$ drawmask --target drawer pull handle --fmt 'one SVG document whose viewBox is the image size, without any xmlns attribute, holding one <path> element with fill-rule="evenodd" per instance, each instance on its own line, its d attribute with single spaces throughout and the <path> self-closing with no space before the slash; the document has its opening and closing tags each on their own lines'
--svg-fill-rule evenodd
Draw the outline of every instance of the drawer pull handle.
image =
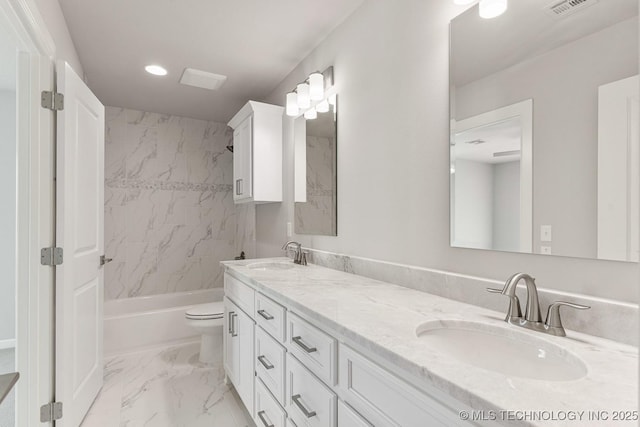
<svg viewBox="0 0 640 427">
<path fill-rule="evenodd" d="M 274 318 L 275 317 L 269 314 L 264 310 L 258 310 L 258 314 L 262 317 L 267 320 L 273 320 Z"/>
<path fill-rule="evenodd" d="M 231 311 L 229 312 L 228 313 L 228 333 L 232 335 L 233 333 L 233 329 L 232 322 L 234 313 L 235 312 Z"/>
<path fill-rule="evenodd" d="M 302 336 L 292 337 L 293 342 L 300 346 L 304 351 L 308 353 L 312 353 L 317 351 L 317 347 L 310 347 L 304 343 L 301 337 Z"/>
<path fill-rule="evenodd" d="M 315 416 L 316 416 L 316 412 L 307 410 L 304 404 L 302 403 L 300 394 L 299 394 L 292 396 L 292 400 L 296 405 L 303 413 L 307 418 L 311 418 Z"/>
<path fill-rule="evenodd" d="M 259 413 L 258 411 L 258 416 L 265 427 L 274 427 L 274 425 L 270 423 L 270 422 L 266 416 L 266 412 L 264 411 L 260 411 Z"/>
<path fill-rule="evenodd" d="M 264 355 L 262 355 L 258 357 L 258 361 L 263 365 L 265 369 L 269 370 L 274 368 L 274 365 L 273 365 L 268 361 Z"/>
<path fill-rule="evenodd" d="M 232 327 L 232 331 L 231 336 L 234 337 L 238 336 L 238 333 L 236 329 L 236 323 L 235 319 L 237 319 L 238 315 L 234 313 L 233 313 L 231 317 Z"/>
</svg>

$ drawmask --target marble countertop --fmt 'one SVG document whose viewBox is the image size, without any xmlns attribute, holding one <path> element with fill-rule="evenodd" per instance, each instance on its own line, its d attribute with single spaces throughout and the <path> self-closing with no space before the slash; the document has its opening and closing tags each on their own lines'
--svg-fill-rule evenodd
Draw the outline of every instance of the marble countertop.
<svg viewBox="0 0 640 427">
<path fill-rule="evenodd" d="M 620 343 L 567 330 L 567 337 L 556 337 L 515 327 L 504 322 L 504 314 L 403 287 L 314 265 L 298 266 L 288 270 L 251 270 L 247 265 L 258 262 L 287 260 L 283 258 L 267 259 L 222 262 L 226 271 L 238 278 L 253 285 L 256 289 L 281 301 L 295 311 L 317 321 L 321 328 L 345 337 L 403 372 L 404 376 L 412 378 L 414 385 L 437 388 L 474 410 L 496 411 L 500 424 L 510 425 L 557 426 L 597 426 L 637 425 L 637 421 L 627 422 L 612 421 L 615 411 L 636 411 L 638 407 L 638 348 Z M 546 381 L 512 377 L 466 364 L 428 347 L 416 334 L 416 328 L 425 321 L 457 320 L 478 322 L 505 329 L 505 334 L 514 329 L 562 347 L 585 362 L 588 372 L 582 379 L 570 381 Z M 532 411 L 541 416 L 556 418 L 542 421 L 499 420 L 503 417 L 520 416 L 524 414 L 499 411 Z M 609 418 L 606 422 L 589 420 L 595 411 L 605 411 Z M 573 422 L 558 418 L 566 416 L 581 417 Z"/>
</svg>

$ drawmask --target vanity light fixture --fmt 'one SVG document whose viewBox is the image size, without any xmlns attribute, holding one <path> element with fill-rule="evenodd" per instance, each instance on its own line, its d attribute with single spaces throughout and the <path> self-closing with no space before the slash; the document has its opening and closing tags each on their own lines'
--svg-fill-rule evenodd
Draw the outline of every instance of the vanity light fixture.
<svg viewBox="0 0 640 427">
<path fill-rule="evenodd" d="M 305 119 L 309 120 L 313 120 L 317 118 L 317 110 L 314 108 L 310 108 L 312 109 L 307 110 L 304 114 Z"/>
<path fill-rule="evenodd" d="M 324 98 L 324 77 L 322 73 L 318 72 L 314 72 L 309 76 L 310 96 L 311 100 L 319 101 Z"/>
<path fill-rule="evenodd" d="M 167 70 L 163 67 L 159 65 L 156 65 L 153 64 L 145 66 L 145 70 L 149 73 L 153 75 L 160 76 L 165 76 L 168 74 Z"/>
<path fill-rule="evenodd" d="M 309 84 L 305 83 L 301 83 L 297 85 L 296 93 L 297 91 L 297 104 L 300 109 L 306 109 L 311 106 L 310 89 Z"/>
<path fill-rule="evenodd" d="M 491 19 L 501 15 L 507 10 L 508 4 L 508 0 L 481 0 L 479 4 L 479 13 L 480 17 L 487 19 Z"/>
<path fill-rule="evenodd" d="M 294 117 L 298 115 L 300 110 L 298 105 L 297 94 L 295 91 L 291 92 L 286 95 L 286 114 L 289 116 Z"/>
<path fill-rule="evenodd" d="M 325 71 L 321 72 L 317 71 L 309 75 L 305 81 L 298 84 L 294 90 L 286 94 L 286 115 L 292 117 L 296 117 L 304 112 L 304 117 L 310 120 L 315 119 L 318 113 L 325 113 L 330 111 L 332 105 L 335 110 L 336 99 L 335 92 L 327 97 L 327 93 L 333 86 L 333 67 L 329 67 Z"/>
<path fill-rule="evenodd" d="M 329 112 L 330 108 L 330 106 L 329 101 L 325 99 L 316 105 L 316 111 L 319 113 L 325 113 Z"/>
</svg>

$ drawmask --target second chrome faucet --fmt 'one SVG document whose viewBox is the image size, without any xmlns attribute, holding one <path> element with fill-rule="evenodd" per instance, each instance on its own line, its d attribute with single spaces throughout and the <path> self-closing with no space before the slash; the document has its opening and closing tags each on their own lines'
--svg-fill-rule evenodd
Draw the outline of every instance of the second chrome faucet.
<svg viewBox="0 0 640 427">
<path fill-rule="evenodd" d="M 293 241 L 289 241 L 284 244 L 282 248 L 287 254 L 291 248 L 294 248 L 294 254 L 293 263 L 301 265 L 307 265 L 307 252 L 302 250 L 302 245 L 298 242 Z"/>
<path fill-rule="evenodd" d="M 546 319 L 543 323 L 540 310 L 538 293 L 534 278 L 525 273 L 517 273 L 508 278 L 503 289 L 488 288 L 487 291 L 504 295 L 508 297 L 510 301 L 505 321 L 511 324 L 533 330 L 559 336 L 567 336 L 562 324 L 559 310 L 561 306 L 566 306 L 578 309 L 588 309 L 591 307 L 578 304 L 561 301 L 555 302 L 549 306 Z M 524 279 L 527 291 L 527 299 L 524 318 L 523 318 L 519 300 L 516 294 L 517 284 Z"/>
</svg>

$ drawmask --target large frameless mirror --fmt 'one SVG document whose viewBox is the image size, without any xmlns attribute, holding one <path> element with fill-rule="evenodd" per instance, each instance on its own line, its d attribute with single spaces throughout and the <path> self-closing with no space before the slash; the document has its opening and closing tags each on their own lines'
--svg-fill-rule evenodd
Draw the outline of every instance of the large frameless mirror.
<svg viewBox="0 0 640 427">
<path fill-rule="evenodd" d="M 510 3 L 507 12 L 494 19 L 482 19 L 476 5 L 452 20 L 450 64 L 451 74 L 451 131 L 450 138 L 451 246 L 458 247 L 637 262 L 639 255 L 638 229 L 640 182 L 638 51 L 638 2 L 634 0 L 588 0 L 581 2 L 560 1 L 550 4 L 536 0 L 520 0 Z"/>
<path fill-rule="evenodd" d="M 305 119 L 304 115 L 296 119 L 294 128 L 295 142 L 295 234 L 302 234 L 337 236 L 337 230 L 337 128 L 337 96 L 333 95 L 331 99 L 330 108 L 328 112 L 318 112 L 316 119 Z"/>
</svg>

